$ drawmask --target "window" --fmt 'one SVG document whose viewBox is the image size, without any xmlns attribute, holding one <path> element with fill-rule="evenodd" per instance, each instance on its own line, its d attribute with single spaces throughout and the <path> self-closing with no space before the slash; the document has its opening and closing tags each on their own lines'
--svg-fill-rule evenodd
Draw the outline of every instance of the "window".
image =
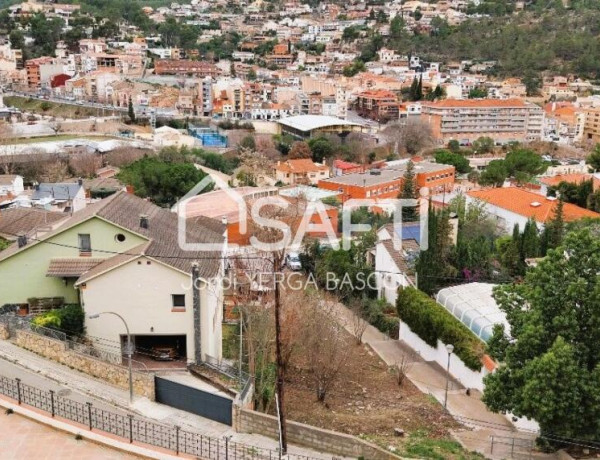
<svg viewBox="0 0 600 460">
<path fill-rule="evenodd" d="M 91 245 L 91 239 L 90 234 L 79 234 L 78 237 L 78 241 L 80 254 L 91 254 L 92 250 Z"/>
<path fill-rule="evenodd" d="M 173 294 L 171 295 L 172 299 L 172 310 L 175 311 L 184 311 L 186 307 L 185 302 L 185 295 L 183 294 Z"/>
<path fill-rule="evenodd" d="M 124 242 L 126 239 L 125 235 L 121 233 L 120 233 L 115 236 L 115 240 L 120 243 Z"/>
</svg>

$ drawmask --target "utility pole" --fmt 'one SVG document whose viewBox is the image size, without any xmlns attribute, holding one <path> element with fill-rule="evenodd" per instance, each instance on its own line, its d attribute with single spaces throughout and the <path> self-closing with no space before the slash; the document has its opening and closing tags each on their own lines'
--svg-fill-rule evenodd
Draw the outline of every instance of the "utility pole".
<svg viewBox="0 0 600 460">
<path fill-rule="evenodd" d="M 275 251 L 273 261 L 275 306 L 276 360 L 277 371 L 276 386 L 278 414 L 280 429 L 281 455 L 287 454 L 287 429 L 285 420 L 284 403 L 284 362 L 282 354 L 281 333 L 281 297 L 279 281 L 278 277 L 281 271 L 281 260 L 282 256 Z"/>
<path fill-rule="evenodd" d="M 199 266 L 197 261 L 192 262 L 192 281 L 193 303 L 194 338 L 194 347 L 195 351 L 194 355 L 196 364 L 200 364 L 202 361 L 201 334 L 201 323 L 200 300 L 200 295 L 198 283 L 199 283 Z"/>
</svg>

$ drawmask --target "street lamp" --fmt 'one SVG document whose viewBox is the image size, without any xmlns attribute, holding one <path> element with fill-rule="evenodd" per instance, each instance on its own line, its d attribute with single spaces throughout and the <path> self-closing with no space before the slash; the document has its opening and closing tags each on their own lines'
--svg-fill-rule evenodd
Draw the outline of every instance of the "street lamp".
<svg viewBox="0 0 600 460">
<path fill-rule="evenodd" d="M 450 376 L 449 372 L 450 364 L 450 358 L 453 352 L 454 348 L 453 344 L 448 344 L 447 343 L 446 348 L 448 355 L 447 368 L 446 385 L 445 389 L 444 408 L 448 407 L 447 406 L 448 392 L 449 386 L 449 382 Z"/>
<path fill-rule="evenodd" d="M 132 368 L 132 355 L 133 351 L 130 332 L 127 324 L 124 318 L 120 315 L 114 312 L 102 312 L 90 315 L 89 314 L 89 319 L 96 319 L 100 317 L 100 315 L 106 314 L 110 314 L 118 317 L 123 323 L 125 327 L 127 335 L 127 348 L 126 353 L 128 360 L 129 386 L 129 401 L 131 405 L 133 402 L 133 391 Z"/>
</svg>

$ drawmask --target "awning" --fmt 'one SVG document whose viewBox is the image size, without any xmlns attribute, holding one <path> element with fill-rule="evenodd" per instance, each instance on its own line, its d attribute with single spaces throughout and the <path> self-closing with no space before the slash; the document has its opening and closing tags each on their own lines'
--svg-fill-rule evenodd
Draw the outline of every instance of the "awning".
<svg viewBox="0 0 600 460">
<path fill-rule="evenodd" d="M 71 278 L 78 278 L 83 274 L 100 263 L 104 261 L 104 259 L 94 258 L 52 258 L 46 276 L 50 277 Z"/>
</svg>

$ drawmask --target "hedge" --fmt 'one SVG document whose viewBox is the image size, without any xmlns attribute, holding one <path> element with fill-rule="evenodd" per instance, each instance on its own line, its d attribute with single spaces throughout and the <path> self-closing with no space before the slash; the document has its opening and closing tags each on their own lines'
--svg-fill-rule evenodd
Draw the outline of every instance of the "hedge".
<svg viewBox="0 0 600 460">
<path fill-rule="evenodd" d="M 396 305 L 400 319 L 408 325 L 410 329 L 429 345 L 436 348 L 438 339 L 445 344 L 453 344 L 454 352 L 464 363 L 470 369 L 478 371 L 482 368 L 481 358 L 485 350 L 485 345 L 464 325 L 442 306 L 423 292 L 413 288 L 399 289 Z"/>
<path fill-rule="evenodd" d="M 84 332 L 84 326 L 85 314 L 83 310 L 79 305 L 73 304 L 69 305 L 65 305 L 64 307 L 52 310 L 37 316 L 32 319 L 32 325 L 45 327 L 63 332 L 71 336 L 81 336 Z"/>
</svg>

